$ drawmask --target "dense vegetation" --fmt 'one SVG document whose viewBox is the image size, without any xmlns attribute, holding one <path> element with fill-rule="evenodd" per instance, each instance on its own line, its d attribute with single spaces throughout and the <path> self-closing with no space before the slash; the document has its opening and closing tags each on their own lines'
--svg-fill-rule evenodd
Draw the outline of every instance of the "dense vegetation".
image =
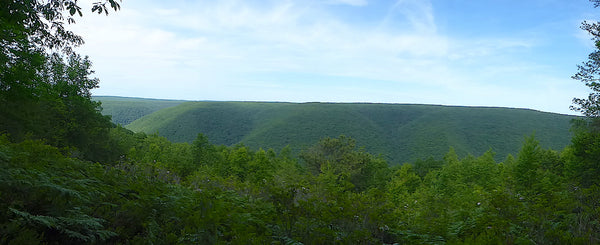
<svg viewBox="0 0 600 245">
<path fill-rule="evenodd" d="M 600 243 L 600 142 L 600 123 L 594 118 L 574 122 L 572 142 L 560 151 L 544 149 L 533 136 L 525 137 L 521 149 L 501 162 L 494 161 L 494 152 L 459 157 L 452 148 L 441 158 L 432 158 L 390 167 L 383 158 L 368 154 L 350 137 L 325 138 L 303 149 L 298 158 L 292 157 L 290 147 L 279 150 L 253 150 L 243 145 L 227 146 L 211 144 L 206 136 L 198 133 L 192 143 L 174 143 L 156 134 L 136 133 L 110 123 L 110 118 L 101 115 L 99 104 L 92 101 L 89 90 L 97 86 L 97 79 L 90 78 L 89 61 L 66 50 L 50 55 L 48 49 L 78 45 L 79 38 L 63 31 L 60 25 L 65 18 L 60 14 L 64 9 L 72 15 L 80 12 L 76 2 L 65 0 L 42 1 L 0 1 L 0 51 L 0 135 L 0 243 L 5 244 L 390 244 L 595 244 Z M 102 13 L 107 11 L 106 4 L 117 10 L 119 5 L 110 0 L 95 4 L 93 10 Z M 47 22 L 57 22 L 51 27 L 61 33 L 46 32 Z"/>
<path fill-rule="evenodd" d="M 196 134 L 203 133 L 215 144 L 233 145 L 241 143 L 255 150 L 261 148 L 272 148 L 278 151 L 289 145 L 294 155 L 324 137 L 335 137 L 343 134 L 353 138 L 370 153 L 377 155 L 381 154 L 389 163 L 394 165 L 429 157 L 441 158 L 452 146 L 461 158 L 469 154 L 481 155 L 490 149 L 497 153 L 495 159 L 499 161 L 519 150 L 524 135 L 535 134 L 542 146 L 554 149 L 563 149 L 570 141 L 569 122 L 576 117 L 523 109 L 394 104 L 295 103 L 223 102 L 188 102 L 174 107 L 158 111 L 135 121 L 125 127 L 136 132 L 157 133 L 174 142 L 192 142 Z"/>
<path fill-rule="evenodd" d="M 151 241 L 161 244 L 195 243 L 314 244 L 328 243 L 355 244 L 401 243 L 412 244 L 464 243 L 483 244 L 498 243 L 587 244 L 600 242 L 598 191 L 597 144 L 600 134 L 583 130 L 574 138 L 573 144 L 560 152 L 542 149 L 534 138 L 528 137 L 518 154 L 500 163 L 495 162 L 492 152 L 460 159 L 451 149 L 443 159 L 421 161 L 390 168 L 385 161 L 356 148 L 352 139 L 346 137 L 326 138 L 302 152 L 301 159 L 290 158 L 287 150 L 277 153 L 272 150 L 253 151 L 241 145 L 230 147 L 211 145 L 202 134 L 192 143 L 173 143 L 157 135 L 134 134 L 122 128 L 114 128 L 111 136 L 120 139 L 118 147 L 127 152 L 117 161 L 98 164 L 66 156 L 57 148 L 34 139 L 12 144 L 6 136 L 0 139 L 0 189 L 2 243 L 13 242 L 24 244 L 53 243 L 134 243 Z"/>
</svg>

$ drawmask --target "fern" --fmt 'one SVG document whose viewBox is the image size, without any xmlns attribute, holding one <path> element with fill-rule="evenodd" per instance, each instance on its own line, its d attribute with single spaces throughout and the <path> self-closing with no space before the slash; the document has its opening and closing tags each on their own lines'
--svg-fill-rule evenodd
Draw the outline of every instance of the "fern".
<svg viewBox="0 0 600 245">
<path fill-rule="evenodd" d="M 46 228 L 57 228 L 58 222 L 56 218 L 48 216 L 40 215 L 33 215 L 25 211 L 20 211 L 16 209 L 12 208 L 9 208 L 9 211 L 14 214 L 18 216 L 22 223 L 36 225 L 40 225 Z"/>
<path fill-rule="evenodd" d="M 71 210 L 69 213 L 73 216 L 65 217 L 56 217 L 41 215 L 34 215 L 27 212 L 18 210 L 13 208 L 9 208 L 10 212 L 19 217 L 15 219 L 24 225 L 56 230 L 66 235 L 68 238 L 78 240 L 84 242 L 92 242 L 101 241 L 117 235 L 117 234 L 111 231 L 105 230 L 102 224 L 103 219 L 96 218 L 80 213 L 76 210 Z"/>
<path fill-rule="evenodd" d="M 279 237 L 279 239 L 281 239 L 284 243 L 286 245 L 302 245 L 304 244 L 300 242 L 286 236 L 282 237 Z"/>
</svg>

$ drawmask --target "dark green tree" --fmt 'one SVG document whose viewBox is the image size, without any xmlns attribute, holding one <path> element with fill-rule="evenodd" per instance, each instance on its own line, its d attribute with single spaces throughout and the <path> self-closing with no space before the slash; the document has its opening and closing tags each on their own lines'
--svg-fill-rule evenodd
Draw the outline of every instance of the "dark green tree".
<svg viewBox="0 0 600 245">
<path fill-rule="evenodd" d="M 572 144 L 569 149 L 570 157 L 565 165 L 565 169 L 569 176 L 572 182 L 580 187 L 589 188 L 592 190 L 597 190 L 596 186 L 600 183 L 597 177 L 600 172 L 600 76 L 600 22 L 590 22 L 584 21 L 581 28 L 590 34 L 595 44 L 596 48 L 589 56 L 587 61 L 578 66 L 579 72 L 573 76 L 574 79 L 582 81 L 592 90 L 587 99 L 574 99 L 574 103 L 579 106 L 572 106 L 572 109 L 582 112 L 588 119 L 574 121 L 572 129 L 574 133 L 572 140 Z M 593 4 L 595 8 L 600 6 L 600 0 L 590 0 Z M 597 194 L 591 191 L 592 195 Z"/>
<path fill-rule="evenodd" d="M 98 87 L 98 79 L 90 77 L 93 73 L 89 59 L 73 53 L 73 48 L 83 44 L 83 39 L 65 28 L 65 24 L 75 23 L 74 14 L 83 15 L 76 0 L 23 1 L 8 0 L 0 2 L 0 76 L 0 133 L 8 133 L 13 141 L 20 141 L 27 138 L 44 139 L 50 144 L 64 149 L 75 156 L 91 160 L 103 161 L 115 159 L 107 154 L 107 148 L 111 145 L 108 141 L 108 130 L 113 126 L 108 118 L 100 115 L 100 104 L 91 100 L 91 90 Z M 117 11 L 121 6 L 114 0 L 109 0 L 93 4 L 92 11 L 99 13 L 108 13 L 108 6 Z"/>
<path fill-rule="evenodd" d="M 568 149 L 571 157 L 565 167 L 570 180 L 583 187 L 587 188 L 591 186 L 600 184 L 598 177 L 600 173 L 600 132 L 597 126 L 589 126 L 599 121 L 594 119 L 594 122 L 579 120 L 573 126 L 574 135 L 572 138 L 572 144 Z"/>
<path fill-rule="evenodd" d="M 320 174 L 324 176 L 329 175 L 343 185 L 350 183 L 355 190 L 362 191 L 372 187 L 383 187 L 386 177 L 383 173 L 387 171 L 387 164 L 384 160 L 374 157 L 362 149 L 357 151 L 355 140 L 351 138 L 342 135 L 338 138 L 324 138 L 316 145 L 307 149 L 301 153 L 300 157 L 304 162 L 308 170 L 315 175 Z"/>
<path fill-rule="evenodd" d="M 192 142 L 193 157 L 194 165 L 198 166 L 203 165 L 209 165 L 213 164 L 216 160 L 216 150 L 214 145 L 210 144 L 208 137 L 201 133 L 198 133 L 197 138 Z"/>
</svg>

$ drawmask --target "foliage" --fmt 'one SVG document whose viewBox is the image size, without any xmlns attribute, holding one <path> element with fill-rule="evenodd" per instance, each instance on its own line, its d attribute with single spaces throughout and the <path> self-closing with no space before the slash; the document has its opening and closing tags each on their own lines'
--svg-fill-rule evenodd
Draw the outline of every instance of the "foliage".
<svg viewBox="0 0 600 245">
<path fill-rule="evenodd" d="M 1 7 L 0 24 L 9 28 L 4 29 L 0 37 L 2 39 L 4 50 L 3 54 L 17 54 L 23 51 L 23 44 L 30 43 L 39 48 L 46 47 L 52 49 L 61 49 L 68 53 L 71 53 L 73 47 L 83 44 L 83 39 L 64 27 L 65 18 L 68 24 L 75 23 L 74 15 L 84 16 L 80 8 L 77 4 L 77 0 L 23 1 L 10 0 L 3 1 Z M 95 2 L 92 7 L 92 12 L 103 13 L 108 14 L 108 9 L 105 5 L 110 4 L 110 8 L 116 10 L 120 9 L 119 3 L 115 0 L 108 0 Z M 64 15 L 67 10 L 68 14 Z"/>
<path fill-rule="evenodd" d="M 212 145 L 204 135 L 198 135 L 194 143 L 173 143 L 158 135 L 135 134 L 118 127 L 111 135 L 118 143 L 113 147 L 130 149 L 118 162 L 106 165 L 94 164 L 65 156 L 58 149 L 43 142 L 27 140 L 20 143 L 11 143 L 6 135 L 0 139 L 0 202 L 3 213 L 0 225 L 4 243 L 21 241 L 28 244 L 45 243 L 128 243 L 149 242 L 165 244 L 207 243 L 298 244 L 302 243 L 377 244 L 401 243 L 412 244 L 473 243 L 478 244 L 502 243 L 581 244 L 600 242 L 598 220 L 600 207 L 596 201 L 600 193 L 593 177 L 581 175 L 578 163 L 588 158 L 575 149 L 594 143 L 577 140 L 561 153 L 541 148 L 533 136 L 525 139 L 522 148 L 515 158 L 509 157 L 505 162 L 497 163 L 491 150 L 479 157 L 469 156 L 461 158 L 451 149 L 442 160 L 431 159 L 391 168 L 382 160 L 356 148 L 354 140 L 347 137 L 325 138 L 302 153 L 302 161 L 292 158 L 288 148 L 278 153 L 272 150 L 252 150 L 242 144 L 231 147 Z"/>
<path fill-rule="evenodd" d="M 46 140 L 51 144 L 86 159 L 93 159 L 101 161 L 107 161 L 114 156 L 105 155 L 108 144 L 108 132 L 112 125 L 109 118 L 101 115 L 99 111 L 99 103 L 91 101 L 90 90 L 97 87 L 98 79 L 88 77 L 94 72 L 89 69 L 91 65 L 88 59 L 75 54 L 68 56 L 66 61 L 59 54 L 53 54 L 44 58 L 43 64 L 36 73 L 36 79 L 37 83 L 27 87 L 18 89 L 14 86 L 0 95 L 0 112 L 0 132 L 8 133 L 13 141 L 19 141 L 29 138 Z"/>
<path fill-rule="evenodd" d="M 600 114 L 600 83 L 598 83 L 598 69 L 600 65 L 600 23 L 591 23 L 584 21 L 581 26 L 582 29 L 592 36 L 592 39 L 596 45 L 596 50 L 588 55 L 588 61 L 578 66 L 578 72 L 571 77 L 574 79 L 582 82 L 593 91 L 588 96 L 588 98 L 576 98 L 572 100 L 577 106 L 571 106 L 571 109 L 582 112 L 585 116 L 592 117 L 598 117 Z"/>
<path fill-rule="evenodd" d="M 68 55 L 73 54 L 72 49 L 77 46 L 83 44 L 83 39 L 65 27 L 65 19 L 69 25 L 75 22 L 73 16 L 77 14 L 82 16 L 81 8 L 77 4 L 77 0 L 24 1 L 7 0 L 0 2 L 0 44 L 0 65 L 0 82 L 0 92 L 6 95 L 19 96 L 34 96 L 39 95 L 26 90 L 40 87 L 40 81 L 36 73 L 40 70 L 48 50 L 61 52 Z M 108 2 L 113 10 L 118 10 L 121 6 L 114 0 L 109 0 L 102 2 L 93 3 L 92 12 L 108 13 L 106 6 Z M 11 96 L 1 96 L 0 103 L 11 100 Z"/>
<path fill-rule="evenodd" d="M 57 242 L 76 243 L 101 241 L 117 235 L 105 227 L 106 220 L 92 212 L 101 203 L 98 197 L 108 191 L 98 178 L 103 171 L 100 166 L 73 159 L 63 157 L 57 149 L 46 145 L 38 141 L 27 141 L 17 144 L 9 144 L 6 136 L 2 136 L 2 168 L 0 172 L 0 190 L 2 202 L 1 228 L 3 236 L 3 243 L 14 239 L 30 244 L 45 242 Z M 30 239 L 27 243 L 21 239 Z"/>
<path fill-rule="evenodd" d="M 314 175 L 326 176 L 338 185 L 343 186 L 351 190 L 363 191 L 378 185 L 383 185 L 382 181 L 378 181 L 377 177 L 383 176 L 383 170 L 387 168 L 387 164 L 381 159 L 376 159 L 369 154 L 363 151 L 356 151 L 355 141 L 342 135 L 338 138 L 324 138 L 316 146 L 309 148 L 301 153 L 300 157 L 305 163 L 307 169 Z"/>
<path fill-rule="evenodd" d="M 581 29 L 587 32 L 591 36 L 591 40 L 594 42 L 596 49 L 588 55 L 588 60 L 579 65 L 578 66 L 578 71 L 572 78 L 584 83 L 591 91 L 587 98 L 574 98 L 573 102 L 576 106 L 571 106 L 571 109 L 582 113 L 588 117 L 596 117 L 600 116 L 600 85 L 599 81 L 600 55 L 600 22 L 592 22 L 584 21 L 581 25 Z M 600 6 L 600 2 L 596 0 L 590 0 L 594 5 L 595 9 Z"/>
<path fill-rule="evenodd" d="M 0 2 L 0 22 L 2 29 L 0 36 L 2 47 L 0 54 L 0 133 L 7 133 L 12 141 L 22 141 L 26 139 L 42 139 L 70 154 L 84 159 L 100 161 L 110 161 L 116 157 L 106 154 L 110 143 L 108 137 L 109 129 L 113 126 L 109 118 L 100 115 L 100 104 L 91 100 L 91 90 L 98 87 L 98 79 L 90 77 L 93 73 L 89 59 L 73 53 L 71 49 L 83 43 L 81 38 L 64 27 L 65 22 L 74 23 L 73 15 L 82 13 L 76 1 L 64 0 L 38 1 L 17 1 L 9 0 Z M 119 4 L 113 0 L 93 4 L 92 11 L 100 13 L 107 12 L 106 3 L 115 10 L 119 9 Z"/>
</svg>

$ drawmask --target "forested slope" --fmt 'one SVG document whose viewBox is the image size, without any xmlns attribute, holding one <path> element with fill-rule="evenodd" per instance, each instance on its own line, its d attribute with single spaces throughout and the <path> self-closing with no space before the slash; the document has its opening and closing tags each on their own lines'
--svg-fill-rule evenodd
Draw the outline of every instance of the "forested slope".
<svg viewBox="0 0 600 245">
<path fill-rule="evenodd" d="M 113 122 L 124 126 L 139 118 L 156 111 L 183 103 L 183 100 L 170 100 L 154 99 L 136 98 L 112 96 L 94 96 L 92 100 L 102 102 L 102 115 L 110 115 Z"/>
<path fill-rule="evenodd" d="M 521 145 L 524 136 L 534 134 L 544 147 L 560 149 L 569 144 L 570 134 L 569 129 L 572 116 L 548 113 L 525 109 L 394 104 L 308 103 L 215 102 L 188 102 L 180 105 L 155 112 L 133 122 L 126 127 L 136 132 L 157 133 L 175 142 L 191 142 L 199 132 L 205 134 L 212 143 L 228 145 L 242 143 L 255 149 L 262 148 L 280 150 L 288 144 L 296 154 L 301 149 L 313 144 L 323 137 L 333 137 L 344 135 L 354 138 L 372 154 L 380 154 L 393 164 L 429 157 L 440 158 L 452 146 L 460 157 L 470 153 L 477 155 L 485 152 L 490 149 L 497 153 L 496 159 L 501 161 L 506 155 L 516 153 Z"/>
</svg>

